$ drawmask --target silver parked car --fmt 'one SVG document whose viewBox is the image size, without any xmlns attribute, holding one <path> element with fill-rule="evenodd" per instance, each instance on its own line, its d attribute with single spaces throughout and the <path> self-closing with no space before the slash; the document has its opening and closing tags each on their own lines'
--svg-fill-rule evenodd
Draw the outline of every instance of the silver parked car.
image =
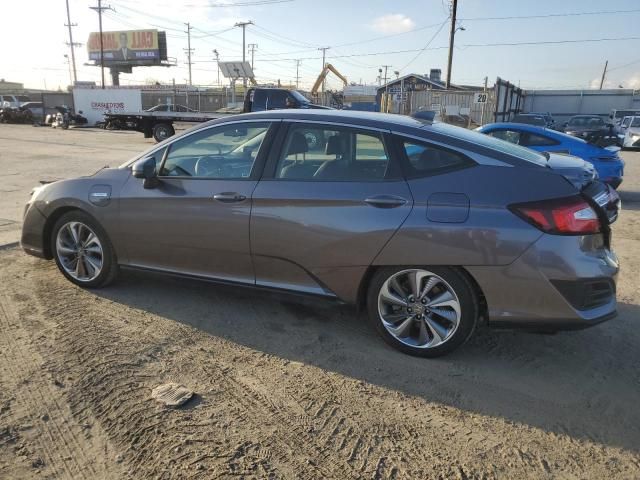
<svg viewBox="0 0 640 480">
<path fill-rule="evenodd" d="M 92 176 L 55 182 L 36 188 L 25 210 L 22 245 L 27 253 L 54 260 L 63 274 L 72 282 L 83 287 L 101 287 L 115 279 L 120 267 L 144 269 L 233 284 L 317 295 L 360 306 L 387 343 L 409 354 L 431 357 L 445 354 L 468 340 L 481 320 L 489 325 L 554 330 L 588 327 L 616 316 L 615 282 L 619 264 L 611 248 L 610 224 L 618 214 L 617 194 L 598 181 L 591 165 L 569 156 L 551 162 L 548 156 L 468 130 L 397 115 L 321 110 L 274 110 L 211 121 L 161 143 L 117 168 L 106 168 Z"/>
</svg>

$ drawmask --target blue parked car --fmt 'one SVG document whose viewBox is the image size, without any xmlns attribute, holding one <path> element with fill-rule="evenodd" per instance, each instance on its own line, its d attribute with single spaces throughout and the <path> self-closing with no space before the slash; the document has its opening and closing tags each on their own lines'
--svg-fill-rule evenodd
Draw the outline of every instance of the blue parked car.
<svg viewBox="0 0 640 480">
<path fill-rule="evenodd" d="M 618 155 L 619 147 L 609 147 L 603 148 L 589 143 L 584 140 L 556 131 L 541 127 L 509 122 L 488 124 L 478 128 L 477 131 L 503 140 L 539 151 L 571 154 L 592 163 L 598 173 L 600 180 L 616 188 L 622 183 L 624 168 L 624 162 Z"/>
</svg>

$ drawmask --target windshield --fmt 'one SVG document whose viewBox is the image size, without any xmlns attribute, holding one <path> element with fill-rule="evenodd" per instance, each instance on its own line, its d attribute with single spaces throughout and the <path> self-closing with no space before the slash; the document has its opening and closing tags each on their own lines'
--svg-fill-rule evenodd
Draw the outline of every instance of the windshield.
<svg viewBox="0 0 640 480">
<path fill-rule="evenodd" d="M 516 115 L 513 119 L 514 124 L 515 123 L 529 124 L 534 125 L 543 126 L 546 124 L 545 120 L 542 116 L 524 115 Z"/>
<path fill-rule="evenodd" d="M 290 93 L 296 100 L 302 103 L 309 103 L 309 100 L 296 90 L 292 90 Z"/>
<path fill-rule="evenodd" d="M 17 94 L 16 99 L 21 102 L 26 102 L 30 101 L 30 98 L 27 96 L 22 95 L 18 95 Z"/>
<path fill-rule="evenodd" d="M 569 126 L 576 127 L 582 127 L 586 128 L 601 127 L 605 125 L 604 121 L 599 117 L 573 117 L 568 123 Z"/>
<path fill-rule="evenodd" d="M 546 157 L 538 152 L 527 148 L 474 131 L 441 123 L 434 123 L 430 128 L 437 132 L 457 138 L 472 143 L 534 163 L 542 166 L 546 166 Z"/>
</svg>

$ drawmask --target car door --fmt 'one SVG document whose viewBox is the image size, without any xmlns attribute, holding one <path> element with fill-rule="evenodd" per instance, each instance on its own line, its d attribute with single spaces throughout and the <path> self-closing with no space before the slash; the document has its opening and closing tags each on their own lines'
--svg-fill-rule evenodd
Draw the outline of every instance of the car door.
<svg viewBox="0 0 640 480">
<path fill-rule="evenodd" d="M 130 177 L 123 188 L 120 197 L 121 238 L 128 254 L 127 263 L 131 265 L 242 282 L 254 283 L 254 277 L 249 244 L 249 222 L 251 207 L 251 196 L 261 172 L 264 153 L 271 138 L 275 123 L 261 122 L 239 122 L 209 127 L 179 138 L 157 153 L 159 183 L 156 188 L 145 189 L 140 179 Z"/>
<path fill-rule="evenodd" d="M 353 298 L 361 277 L 376 256 L 409 214 L 413 201 L 407 183 L 401 176 L 397 161 L 386 145 L 386 135 L 383 131 L 309 122 L 291 122 L 274 142 L 282 147 L 272 151 L 265 174 L 254 191 L 250 233 L 252 252 L 257 285 L 286 288 L 320 294 L 336 295 L 344 299 Z M 308 131 L 316 132 L 316 141 L 309 141 Z"/>
</svg>

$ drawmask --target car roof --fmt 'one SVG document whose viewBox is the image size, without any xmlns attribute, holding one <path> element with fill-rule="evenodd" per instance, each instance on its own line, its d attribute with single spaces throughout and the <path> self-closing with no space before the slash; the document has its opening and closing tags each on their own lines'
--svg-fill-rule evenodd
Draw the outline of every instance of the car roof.
<svg viewBox="0 0 640 480">
<path fill-rule="evenodd" d="M 406 128 L 422 128 L 429 124 L 408 116 L 396 114 L 373 112 L 342 110 L 308 109 L 282 109 L 280 110 L 272 110 L 234 115 L 228 118 L 229 121 L 234 120 L 258 120 L 262 118 L 267 119 L 296 120 L 307 120 L 319 122 L 342 123 L 346 123 L 356 126 L 365 126 L 383 129 Z M 220 121 L 220 118 L 204 124 L 216 123 Z"/>
<path fill-rule="evenodd" d="M 515 122 L 498 122 L 484 125 L 479 129 L 482 131 L 488 129 L 503 129 L 507 128 L 514 129 L 525 130 L 534 133 L 543 133 L 541 134 L 557 133 L 555 130 L 540 126 Z"/>
</svg>

